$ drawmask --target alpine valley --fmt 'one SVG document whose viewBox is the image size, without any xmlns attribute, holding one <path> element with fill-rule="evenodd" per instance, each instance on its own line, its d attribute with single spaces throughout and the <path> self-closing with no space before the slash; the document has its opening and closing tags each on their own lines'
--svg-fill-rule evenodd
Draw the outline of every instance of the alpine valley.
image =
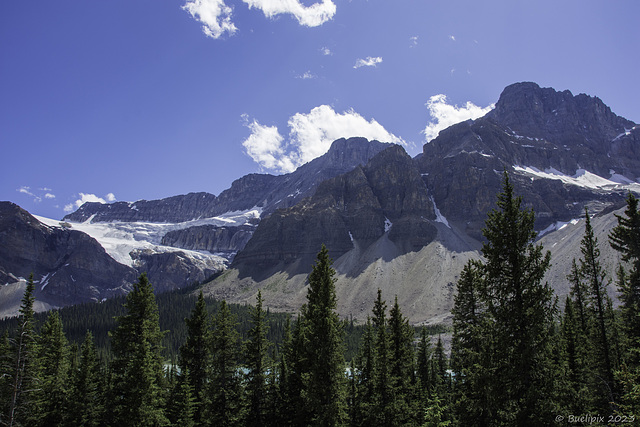
<svg viewBox="0 0 640 427">
<path fill-rule="evenodd" d="M 34 216 L 10 202 L 0 202 L 0 316 L 16 315 L 30 273 L 35 274 L 37 311 L 107 298 L 128 292 L 139 273 L 146 272 L 157 293 L 200 283 L 205 294 L 231 302 L 254 303 L 259 289 L 267 307 L 279 311 L 296 312 L 307 298 L 307 276 L 322 244 L 326 245 L 334 262 L 339 314 L 359 320 L 366 318 L 380 288 L 386 301 L 395 297 L 413 324 L 444 322 L 449 315 L 459 273 L 469 259 L 478 258 L 483 239 L 482 230 L 488 212 L 494 208 L 505 170 L 525 204 L 535 211 L 540 243 L 551 252 L 553 265 L 545 277 L 559 296 L 568 294 L 569 284 L 566 278 L 573 258 L 579 258 L 586 207 L 599 240 L 603 263 L 613 272 L 619 255 L 609 247 L 607 235 L 616 222 L 615 214 L 623 210 L 629 191 L 640 193 L 640 126 L 615 114 L 597 97 L 540 87 L 534 83 L 516 83 L 504 89 L 493 109 L 482 118 L 453 125 L 423 146 L 423 152 L 412 159 L 401 146 L 358 138 L 337 139 L 326 154 L 285 175 L 251 174 L 240 178 L 219 195 L 192 193 L 159 200 L 107 203 L 86 203 L 60 221 Z"/>
</svg>

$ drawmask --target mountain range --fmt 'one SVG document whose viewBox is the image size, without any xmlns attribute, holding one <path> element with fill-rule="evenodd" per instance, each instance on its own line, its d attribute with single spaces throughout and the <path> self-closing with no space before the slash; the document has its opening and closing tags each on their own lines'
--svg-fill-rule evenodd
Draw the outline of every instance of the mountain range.
<svg viewBox="0 0 640 427">
<path fill-rule="evenodd" d="M 451 308 L 457 276 L 468 259 L 479 257 L 485 216 L 495 205 L 504 170 L 509 173 L 517 194 L 523 195 L 523 203 L 534 210 L 541 243 L 552 252 L 553 266 L 546 277 L 559 295 L 567 294 L 566 274 L 572 258 L 578 258 L 585 206 L 593 217 L 604 259 L 612 272 L 618 259 L 608 246 L 606 236 L 629 191 L 640 192 L 640 126 L 615 114 L 597 97 L 540 87 L 534 83 L 517 83 L 505 88 L 493 110 L 483 117 L 452 125 L 424 146 L 422 153 L 412 159 L 401 146 L 358 138 L 338 139 L 326 154 L 285 175 L 251 174 L 240 178 L 218 196 L 206 193 L 192 193 L 159 200 L 107 203 L 86 203 L 60 221 L 35 217 L 10 202 L 0 202 L 0 284 L 0 314 L 15 315 L 26 278 L 32 271 L 38 283 L 36 297 L 41 309 L 98 300 L 128 291 L 137 274 L 147 271 L 157 293 L 199 282 L 205 293 L 234 302 L 253 302 L 259 288 L 269 308 L 295 312 L 306 299 L 306 276 L 321 245 L 325 243 L 335 263 L 339 313 L 361 320 L 366 316 L 380 288 L 386 300 L 396 297 L 413 323 L 438 322 L 445 318 Z"/>
</svg>

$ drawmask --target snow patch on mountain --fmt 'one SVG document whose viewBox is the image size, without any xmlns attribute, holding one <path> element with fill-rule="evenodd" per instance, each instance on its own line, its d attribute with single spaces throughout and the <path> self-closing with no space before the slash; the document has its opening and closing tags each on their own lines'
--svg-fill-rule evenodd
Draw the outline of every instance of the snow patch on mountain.
<svg viewBox="0 0 640 427">
<path fill-rule="evenodd" d="M 431 195 L 430 199 L 433 205 L 434 210 L 436 215 L 436 221 L 442 223 L 448 227 L 449 228 L 451 228 L 449 224 L 447 219 L 443 216 L 437 207 L 435 201 L 435 199 Z"/>
<path fill-rule="evenodd" d="M 576 174 L 572 176 L 567 175 L 554 168 L 548 168 L 543 171 L 535 167 L 514 165 L 514 169 L 518 172 L 531 176 L 531 180 L 538 178 L 559 180 L 564 183 L 590 189 L 611 190 L 629 189 L 630 190 L 640 191 L 640 184 L 636 183 L 632 180 L 627 178 L 612 171 L 612 176 L 608 179 L 599 176 L 584 169 L 580 169 L 576 170 Z"/>
<path fill-rule="evenodd" d="M 255 207 L 249 210 L 228 212 L 215 217 L 195 220 L 178 223 L 120 222 L 107 222 L 91 223 L 91 218 L 81 223 L 62 222 L 44 217 L 36 216 L 39 221 L 50 227 L 64 227 L 83 232 L 98 241 L 108 254 L 118 262 L 131 267 L 135 267 L 134 261 L 130 255 L 133 250 L 149 250 L 155 253 L 176 252 L 182 252 L 196 260 L 213 259 L 221 263 L 228 261 L 218 254 L 214 254 L 204 251 L 196 251 L 181 249 L 169 246 L 161 245 L 161 240 L 167 232 L 201 225 L 230 226 L 238 226 L 248 224 L 253 224 L 259 219 L 263 208 Z"/>
<path fill-rule="evenodd" d="M 543 230 L 541 230 L 538 234 L 538 238 L 539 238 L 551 232 L 561 230 L 570 225 L 575 225 L 579 223 L 580 219 L 573 219 L 567 222 L 559 221 L 558 221 L 552 224 L 551 224 Z"/>
</svg>

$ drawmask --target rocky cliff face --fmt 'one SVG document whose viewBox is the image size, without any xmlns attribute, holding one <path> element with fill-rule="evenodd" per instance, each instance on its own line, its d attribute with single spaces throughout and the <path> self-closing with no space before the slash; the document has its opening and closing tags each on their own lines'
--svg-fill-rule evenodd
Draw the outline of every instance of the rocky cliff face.
<svg viewBox="0 0 640 427">
<path fill-rule="evenodd" d="M 317 189 L 314 195 L 291 208 L 278 210 L 260 223 L 254 235 L 245 248 L 235 258 L 233 266 L 250 274 L 262 275 L 276 265 L 294 262 L 306 271 L 322 244 L 326 245 L 332 257 L 336 258 L 358 246 L 366 248 L 385 234 L 403 252 L 414 250 L 431 242 L 437 233 L 432 223 L 436 218 L 433 204 L 428 195 L 426 187 L 414 162 L 400 146 L 393 145 L 376 155 L 364 166 L 360 166 L 349 172 L 323 182 Z"/>
<path fill-rule="evenodd" d="M 575 184 L 581 184 L 577 178 L 591 176 L 587 172 L 618 181 L 637 181 L 640 177 L 640 128 L 633 123 L 614 114 L 599 99 L 583 95 L 573 96 L 569 91 L 559 92 L 530 83 L 520 83 L 506 87 L 493 111 L 482 118 L 457 124 L 441 132 L 437 138 L 425 145 L 418 162 L 428 187 L 443 215 L 465 229 L 467 233 L 479 239 L 487 212 L 494 206 L 495 196 L 500 190 L 502 172 L 506 170 L 512 175 L 516 190 L 537 213 L 537 229 L 543 229 L 557 221 L 565 221 L 579 217 L 586 204 L 596 212 L 604 206 L 620 202 L 628 190 L 613 187 L 601 188 L 584 182 L 580 185 L 570 185 L 567 178 L 576 177 Z M 532 172 L 546 172 L 546 179 Z"/>
<path fill-rule="evenodd" d="M 207 251 L 211 253 L 221 253 L 229 257 L 244 247 L 251 237 L 255 228 L 252 226 L 228 227 L 219 227 L 212 225 L 203 225 L 184 229 L 171 231 L 164 235 L 161 242 L 163 245 L 192 250 L 200 250 Z"/>
<path fill-rule="evenodd" d="M 135 270 L 120 264 L 110 257 L 96 241 L 84 233 L 63 228 L 54 228 L 46 226 L 18 206 L 8 202 L 0 202 L 0 283 L 5 284 L 15 283 L 33 273 L 36 283 L 36 297 L 55 306 L 59 306 L 99 300 L 124 293 L 129 290 L 136 277 Z"/>
</svg>

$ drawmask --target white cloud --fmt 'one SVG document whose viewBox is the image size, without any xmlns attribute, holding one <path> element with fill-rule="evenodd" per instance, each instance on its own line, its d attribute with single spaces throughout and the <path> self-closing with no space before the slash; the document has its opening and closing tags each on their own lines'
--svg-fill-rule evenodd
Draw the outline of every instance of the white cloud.
<svg viewBox="0 0 640 427">
<path fill-rule="evenodd" d="M 306 71 L 306 72 L 300 75 L 297 75 L 296 78 L 305 80 L 309 79 L 313 79 L 317 76 L 310 72 L 312 71 Z"/>
<path fill-rule="evenodd" d="M 286 142 L 275 127 L 264 126 L 255 121 L 245 124 L 251 131 L 251 135 L 243 143 L 247 153 L 251 158 L 265 168 L 284 173 L 293 171 L 298 167 L 326 153 L 335 139 L 359 136 L 384 142 L 389 142 L 407 145 L 402 139 L 390 133 L 374 119 L 368 121 L 353 110 L 349 110 L 341 114 L 335 112 L 329 105 L 322 105 L 312 109 L 308 114 L 297 113 L 288 120 L 289 136 Z"/>
<path fill-rule="evenodd" d="M 355 64 L 353 68 L 357 69 L 358 68 L 365 66 L 370 66 L 374 67 L 378 64 L 382 62 L 382 58 L 380 57 L 368 57 L 365 59 L 358 59 Z"/>
<path fill-rule="evenodd" d="M 45 187 L 36 189 L 32 191 L 30 186 L 22 186 L 16 190 L 21 193 L 32 197 L 34 202 L 38 203 L 42 201 L 43 197 L 46 199 L 52 199 L 56 197 L 55 195 L 51 193 L 52 189 Z"/>
<path fill-rule="evenodd" d="M 320 50 L 323 55 L 328 56 L 332 55 L 332 51 L 327 47 L 324 47 L 320 49 Z"/>
<path fill-rule="evenodd" d="M 218 39 L 226 33 L 232 35 L 238 30 L 231 20 L 232 8 L 226 5 L 223 0 L 188 0 L 182 8 L 190 13 L 193 18 L 203 24 L 202 29 L 206 36 Z"/>
<path fill-rule="evenodd" d="M 413 36 L 409 38 L 411 43 L 410 46 L 411 47 L 417 46 L 418 42 L 418 36 Z"/>
<path fill-rule="evenodd" d="M 30 187 L 26 186 L 22 186 L 15 191 L 17 191 L 21 193 L 29 195 L 35 197 L 35 193 L 34 195 L 30 190 Z"/>
<path fill-rule="evenodd" d="M 451 35 L 449 36 L 450 40 L 455 41 L 456 41 L 456 39 L 454 35 Z"/>
<path fill-rule="evenodd" d="M 332 19 L 336 12 L 336 6 L 332 0 L 323 0 L 306 7 L 298 0 L 242 0 L 251 8 L 261 9 L 266 17 L 271 18 L 280 14 L 290 14 L 294 16 L 300 25 L 311 27 L 317 27 Z"/>
<path fill-rule="evenodd" d="M 280 134 L 276 126 L 268 126 L 262 125 L 255 120 L 249 123 L 247 115 L 243 115 L 243 119 L 247 122 L 244 124 L 250 129 L 251 134 L 242 144 L 245 148 L 248 155 L 256 162 L 266 169 L 270 169 L 278 171 L 288 171 L 296 169 L 292 162 L 285 154 L 284 139 Z"/>
<path fill-rule="evenodd" d="M 78 199 L 72 203 L 65 205 L 64 210 L 66 212 L 71 212 L 81 207 L 84 203 L 89 202 L 96 202 L 106 204 L 106 203 L 115 201 L 117 199 L 113 193 L 109 193 L 103 198 L 99 197 L 94 194 L 79 193 L 79 199 Z"/>
<path fill-rule="evenodd" d="M 428 142 L 437 137 L 440 131 L 454 124 L 471 119 L 476 119 L 483 116 L 495 107 L 495 103 L 483 108 L 475 105 L 469 101 L 462 107 L 448 104 L 445 94 L 433 95 L 426 104 L 430 114 L 431 120 L 423 131 Z"/>
</svg>

